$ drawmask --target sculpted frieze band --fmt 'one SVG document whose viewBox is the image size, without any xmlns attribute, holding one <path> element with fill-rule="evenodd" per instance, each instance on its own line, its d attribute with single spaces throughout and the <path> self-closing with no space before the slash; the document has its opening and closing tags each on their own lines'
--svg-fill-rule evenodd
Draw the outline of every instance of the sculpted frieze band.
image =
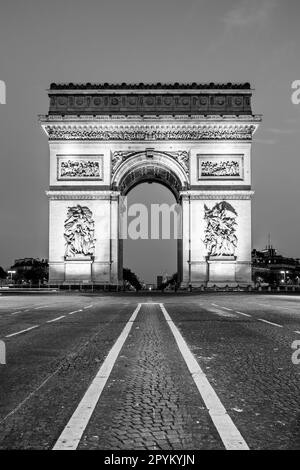
<svg viewBox="0 0 300 470">
<path fill-rule="evenodd" d="M 197 125 L 183 126 L 185 125 L 155 126 L 151 125 L 147 126 L 143 125 L 121 126 L 98 126 L 88 125 L 84 126 L 74 125 L 54 125 L 46 125 L 45 128 L 50 140 L 114 140 L 118 141 L 155 140 L 159 141 L 170 140 L 233 140 L 251 140 L 252 135 L 256 128 L 254 125 Z"/>
</svg>

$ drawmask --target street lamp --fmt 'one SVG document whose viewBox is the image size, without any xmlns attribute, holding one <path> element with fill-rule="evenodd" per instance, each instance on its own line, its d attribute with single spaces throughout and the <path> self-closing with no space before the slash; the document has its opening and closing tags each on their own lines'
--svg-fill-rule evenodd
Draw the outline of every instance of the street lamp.
<svg viewBox="0 0 300 470">
<path fill-rule="evenodd" d="M 283 274 L 283 279 L 280 281 L 285 284 L 286 284 L 286 274 L 289 274 L 289 271 L 288 271 L 283 270 L 279 272 L 282 274 Z"/>
<path fill-rule="evenodd" d="M 8 270 L 8 274 L 12 275 L 11 276 L 11 280 L 13 280 L 13 275 L 17 273 L 16 272 L 15 270 Z"/>
</svg>

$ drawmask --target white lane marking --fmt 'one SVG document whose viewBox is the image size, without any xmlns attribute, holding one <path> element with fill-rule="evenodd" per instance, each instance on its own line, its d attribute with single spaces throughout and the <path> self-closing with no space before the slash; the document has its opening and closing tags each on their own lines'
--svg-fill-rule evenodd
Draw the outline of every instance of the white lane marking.
<svg viewBox="0 0 300 470">
<path fill-rule="evenodd" d="M 160 304 L 161 309 L 168 324 L 175 338 L 176 342 L 203 400 L 208 410 L 212 420 L 217 430 L 224 445 L 227 450 L 249 450 L 248 446 L 227 412 L 213 388 L 209 382 L 205 374 L 200 367 L 181 334 L 171 319 L 163 304 Z"/>
<path fill-rule="evenodd" d="M 219 307 L 219 305 L 212 303 L 211 305 L 216 306 L 214 307 Z"/>
<path fill-rule="evenodd" d="M 283 326 L 279 324 L 268 321 L 264 319 L 259 318 L 258 320 L 271 325 L 274 326 L 278 327 L 283 328 Z"/>
<path fill-rule="evenodd" d="M 63 318 L 65 318 L 65 315 L 58 317 L 54 319 L 48 321 L 45 323 L 52 323 L 58 321 Z"/>
<path fill-rule="evenodd" d="M 76 313 L 84 311 L 81 309 L 79 310 L 73 311 L 68 314 L 71 315 Z"/>
<path fill-rule="evenodd" d="M 231 311 L 233 310 L 230 308 L 224 307 L 226 306 L 222 306 L 220 307 L 226 310 Z"/>
<path fill-rule="evenodd" d="M 84 309 L 87 309 L 92 307 L 94 305 L 87 305 L 89 306 L 85 306 Z"/>
<path fill-rule="evenodd" d="M 36 328 L 40 326 L 39 325 L 35 325 L 35 326 L 28 328 L 18 332 L 7 335 L 4 337 L 8 338 L 24 333 Z"/>
<path fill-rule="evenodd" d="M 26 403 L 42 388 L 47 384 L 49 380 L 51 380 L 54 376 L 58 374 L 60 370 L 64 367 L 64 363 L 61 363 L 57 369 L 51 374 L 35 389 L 27 395 L 25 399 L 21 402 L 11 411 L 0 421 L 0 425 L 1 424 L 7 420 L 7 419 L 13 415 L 22 408 L 22 406 Z M 84 345 L 84 347 L 88 345 L 90 341 L 89 339 Z"/>
<path fill-rule="evenodd" d="M 295 331 L 295 333 L 300 334 L 300 331 Z"/>
<path fill-rule="evenodd" d="M 226 311 L 219 309 L 221 308 L 215 309 L 208 309 L 210 308 L 206 309 L 211 313 L 212 313 L 225 318 L 237 318 L 237 315 L 233 314 L 234 313 L 224 312 Z"/>
<path fill-rule="evenodd" d="M 241 312 L 240 311 L 236 311 L 236 313 L 240 314 L 247 317 L 252 317 L 252 315 Z"/>
<path fill-rule="evenodd" d="M 19 310 L 12 313 L 11 314 L 11 315 L 15 315 L 21 313 L 30 311 L 30 308 L 26 307 L 20 307 L 24 310 Z M 43 307 L 39 307 L 35 309 L 41 308 Z"/>
<path fill-rule="evenodd" d="M 83 434 L 87 426 L 103 390 L 121 350 L 126 340 L 138 313 L 141 307 L 141 304 L 138 305 L 106 358 L 78 406 L 53 448 L 53 450 L 76 450 Z"/>
<path fill-rule="evenodd" d="M 54 373 L 53 373 L 49 376 L 34 390 L 21 402 L 10 412 L 0 421 L 0 425 L 1 424 L 6 421 L 9 417 L 13 415 L 28 401 L 44 386 L 47 382 L 59 372 L 62 367 L 62 365 L 60 365 L 55 371 Z"/>
<path fill-rule="evenodd" d="M 35 307 L 35 311 L 36 310 L 44 308 L 49 307 L 49 305 L 45 305 L 43 306 Z"/>
</svg>

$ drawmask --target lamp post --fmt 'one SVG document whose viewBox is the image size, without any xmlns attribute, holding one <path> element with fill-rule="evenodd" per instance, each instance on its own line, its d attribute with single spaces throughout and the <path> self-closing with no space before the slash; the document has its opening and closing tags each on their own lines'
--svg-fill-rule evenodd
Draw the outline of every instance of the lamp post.
<svg viewBox="0 0 300 470">
<path fill-rule="evenodd" d="M 279 272 L 283 275 L 283 277 L 282 281 L 285 285 L 286 283 L 286 275 L 289 274 L 289 271 L 283 270 Z"/>
<path fill-rule="evenodd" d="M 17 273 L 16 272 L 15 270 L 8 270 L 8 274 L 12 275 L 11 276 L 11 282 L 13 279 L 13 275 Z"/>
</svg>

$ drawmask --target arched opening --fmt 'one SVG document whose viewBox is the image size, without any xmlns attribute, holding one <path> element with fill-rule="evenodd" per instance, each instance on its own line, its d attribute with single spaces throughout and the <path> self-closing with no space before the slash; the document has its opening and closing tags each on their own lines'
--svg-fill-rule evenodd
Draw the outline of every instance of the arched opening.
<svg viewBox="0 0 300 470">
<path fill-rule="evenodd" d="M 177 286 L 182 278 L 182 231 L 181 192 L 188 188 L 188 180 L 186 163 L 181 159 L 186 157 L 185 153 L 179 152 L 168 153 L 146 149 L 145 151 L 131 152 L 115 152 L 112 162 L 113 166 L 112 189 L 119 192 L 120 196 L 119 202 L 121 234 L 119 241 L 119 262 L 118 266 L 119 278 L 122 279 L 123 267 L 129 268 L 144 280 L 146 284 L 157 285 L 157 276 L 163 276 L 164 281 L 169 276 L 177 274 Z"/>
<path fill-rule="evenodd" d="M 132 186 L 126 194 L 126 199 L 128 218 L 128 238 L 121 241 L 123 256 L 123 267 L 128 268 L 141 280 L 146 288 L 160 287 L 160 282 L 164 282 L 178 272 L 179 245 L 181 241 L 178 237 L 180 228 L 175 225 L 180 223 L 179 218 L 176 222 L 175 218 L 177 215 L 176 208 L 181 207 L 177 203 L 174 193 L 167 185 L 156 181 L 158 180 L 146 182 L 143 180 Z"/>
</svg>

